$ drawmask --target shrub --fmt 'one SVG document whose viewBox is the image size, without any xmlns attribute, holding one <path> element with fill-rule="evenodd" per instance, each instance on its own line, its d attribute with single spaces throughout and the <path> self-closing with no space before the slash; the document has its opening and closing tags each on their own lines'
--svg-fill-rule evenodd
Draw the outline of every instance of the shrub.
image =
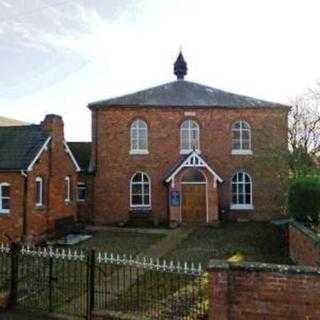
<svg viewBox="0 0 320 320">
<path fill-rule="evenodd" d="M 309 225 L 315 226 L 319 225 L 320 219 L 320 176 L 305 176 L 303 177 L 298 177 L 291 185 L 289 189 L 288 200 L 288 206 L 289 214 L 294 218 L 299 221 L 306 223 Z"/>
</svg>

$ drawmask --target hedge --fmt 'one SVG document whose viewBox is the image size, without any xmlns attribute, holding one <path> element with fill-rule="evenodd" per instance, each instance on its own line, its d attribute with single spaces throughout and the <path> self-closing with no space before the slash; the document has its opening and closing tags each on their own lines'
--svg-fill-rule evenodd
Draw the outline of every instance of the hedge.
<svg viewBox="0 0 320 320">
<path fill-rule="evenodd" d="M 320 176 L 304 176 L 296 179 L 291 185 L 289 189 L 288 202 L 288 206 L 289 214 L 294 218 L 299 221 L 309 224 L 315 225 L 319 225 L 320 219 Z"/>
</svg>

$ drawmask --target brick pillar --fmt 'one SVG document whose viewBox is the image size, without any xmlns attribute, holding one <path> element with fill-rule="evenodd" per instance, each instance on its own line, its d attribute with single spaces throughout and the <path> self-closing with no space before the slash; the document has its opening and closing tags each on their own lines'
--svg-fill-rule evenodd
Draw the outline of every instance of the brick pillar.
<svg viewBox="0 0 320 320">
<path fill-rule="evenodd" d="M 214 261 L 214 263 L 210 263 L 208 270 L 209 276 L 209 320 L 229 320 L 229 265 L 227 262 L 219 261 Z"/>
</svg>

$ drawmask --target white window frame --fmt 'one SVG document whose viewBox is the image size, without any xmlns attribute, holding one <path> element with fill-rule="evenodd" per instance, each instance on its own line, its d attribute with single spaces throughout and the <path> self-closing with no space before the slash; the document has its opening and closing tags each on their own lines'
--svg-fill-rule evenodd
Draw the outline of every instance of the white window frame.
<svg viewBox="0 0 320 320">
<path fill-rule="evenodd" d="M 193 147 L 191 146 L 192 138 L 192 131 L 194 131 L 195 130 L 197 134 L 197 140 L 198 148 L 195 149 L 196 152 L 200 154 L 200 128 L 198 122 L 192 119 L 188 119 L 184 121 L 183 122 L 180 127 L 180 154 L 188 154 L 193 151 Z M 188 139 L 187 144 L 190 146 L 187 149 L 183 148 L 183 132 L 186 131 L 187 131 Z M 196 128 L 191 128 L 191 123 L 195 124 L 196 126 Z M 187 128 L 183 128 L 186 123 L 188 124 Z"/>
<path fill-rule="evenodd" d="M 78 182 L 77 185 L 77 201 L 80 202 L 85 202 L 86 200 L 86 195 L 87 187 L 85 182 Z M 85 191 L 85 197 L 84 199 L 80 199 L 79 196 L 79 189 L 84 189 Z"/>
<path fill-rule="evenodd" d="M 5 182 L 4 183 L 0 183 L 0 214 L 8 214 L 10 213 L 10 209 L 3 209 L 3 207 L 2 200 L 4 199 L 8 199 L 9 201 L 9 208 L 10 206 L 10 195 L 9 193 L 9 197 L 4 197 L 2 194 L 2 187 L 9 187 L 10 189 L 10 184 Z"/>
<path fill-rule="evenodd" d="M 150 177 L 147 173 L 140 171 L 138 171 L 133 174 L 130 180 L 130 207 L 133 208 L 151 208 L 151 198 L 152 194 L 151 181 Z M 139 204 L 137 205 L 132 203 L 133 194 L 132 193 L 132 188 L 133 184 L 141 184 L 142 186 L 142 199 L 144 203 L 144 197 L 145 195 L 143 185 L 144 187 L 143 176 L 146 176 L 148 180 L 149 190 L 149 204 Z M 133 179 L 138 173 L 142 174 L 142 181 L 140 182 L 133 182 Z"/>
<path fill-rule="evenodd" d="M 232 140 L 231 143 L 232 149 L 231 153 L 234 155 L 251 155 L 253 154 L 252 149 L 252 141 L 251 134 L 252 132 L 251 127 L 247 121 L 243 120 L 238 120 L 232 124 L 231 132 L 232 136 Z M 249 138 L 248 140 L 249 144 L 249 148 L 243 148 L 243 131 L 248 131 Z M 234 141 L 237 141 L 240 145 L 240 149 L 234 149 L 233 147 Z M 239 139 L 235 139 L 233 138 L 233 134 L 235 131 L 239 132 Z M 240 128 L 235 128 L 236 124 L 240 123 Z M 246 127 L 247 125 L 247 129 L 241 128 L 244 123 Z"/>
<path fill-rule="evenodd" d="M 43 206 L 43 178 L 39 176 L 37 176 L 35 180 L 36 184 L 36 207 L 40 207 Z M 38 190 L 37 185 L 39 182 L 39 197 L 40 201 L 38 201 L 38 193 L 37 195 Z"/>
<path fill-rule="evenodd" d="M 66 176 L 64 180 L 65 184 L 65 190 L 64 188 L 65 192 L 65 202 L 70 202 L 71 200 L 71 180 L 69 176 Z"/>
<path fill-rule="evenodd" d="M 142 155 L 147 154 L 149 153 L 148 148 L 148 126 L 146 122 L 141 119 L 137 119 L 132 122 L 132 123 L 130 127 L 130 151 L 129 153 L 133 155 L 136 154 Z M 141 132 L 139 131 L 145 131 L 146 141 L 146 148 L 144 149 L 140 148 L 140 136 Z M 137 140 L 137 144 L 138 146 L 135 150 L 134 147 L 133 140 Z M 136 132 L 136 136 L 134 136 L 135 131 Z M 137 127 L 134 126 L 137 125 Z"/>
<path fill-rule="evenodd" d="M 254 209 L 253 202 L 253 182 L 252 178 L 247 172 L 243 171 L 238 171 L 232 176 L 231 183 L 231 202 L 230 209 L 233 210 L 252 210 Z M 242 195 L 244 196 L 244 201 L 246 197 L 245 186 L 246 185 L 245 178 L 246 174 L 249 177 L 250 181 L 250 204 L 247 204 L 233 203 L 233 195 L 234 195 L 232 186 L 235 184 L 239 185 L 240 184 L 244 184 Z M 241 182 L 237 181 L 238 182 L 233 182 L 234 177 L 238 175 L 239 173 L 243 173 L 243 178 Z M 237 186 L 237 192 L 236 194 L 238 199 L 239 194 L 238 189 L 238 188 Z"/>
</svg>

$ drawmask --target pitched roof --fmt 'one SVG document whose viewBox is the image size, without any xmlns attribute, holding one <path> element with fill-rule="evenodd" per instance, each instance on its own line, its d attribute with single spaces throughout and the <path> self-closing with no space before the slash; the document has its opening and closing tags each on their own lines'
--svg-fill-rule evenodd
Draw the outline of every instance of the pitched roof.
<svg viewBox="0 0 320 320">
<path fill-rule="evenodd" d="M 165 175 L 164 182 L 168 183 L 171 179 L 172 180 L 177 173 L 184 168 L 188 167 L 195 168 L 199 167 L 204 168 L 206 168 L 219 182 L 223 182 L 223 179 L 212 169 L 213 167 L 209 161 L 202 155 L 201 155 L 196 151 L 191 151 L 190 153 L 180 157 L 174 165 L 167 171 Z"/>
<path fill-rule="evenodd" d="M 82 171 L 88 171 L 89 166 L 91 157 L 91 142 L 68 142 L 68 145 L 70 149 Z"/>
<path fill-rule="evenodd" d="M 14 119 L 12 119 L 0 116 L 0 126 L 17 126 L 28 125 L 28 123 L 18 120 Z"/>
<path fill-rule="evenodd" d="M 174 107 L 216 107 L 237 108 L 260 107 L 283 107 L 287 108 L 289 107 L 278 103 L 270 102 L 232 93 L 218 89 L 213 88 L 189 81 L 182 80 L 178 80 L 155 87 L 119 97 L 95 102 L 89 104 L 88 107 L 92 108 L 112 106 L 141 106 Z"/>
<path fill-rule="evenodd" d="M 16 126 L 0 127 L 0 170 L 26 170 L 32 161 L 36 156 L 50 135 L 44 133 L 40 125 L 28 125 L 26 126 Z"/>
</svg>

